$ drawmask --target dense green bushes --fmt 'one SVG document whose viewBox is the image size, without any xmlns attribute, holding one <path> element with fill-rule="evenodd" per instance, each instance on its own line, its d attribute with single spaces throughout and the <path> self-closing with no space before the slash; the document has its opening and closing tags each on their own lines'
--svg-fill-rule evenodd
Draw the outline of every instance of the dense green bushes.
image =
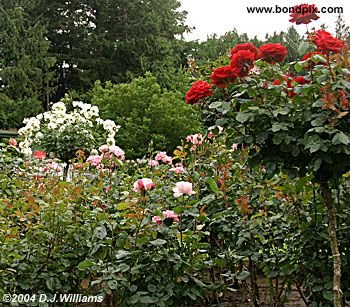
<svg viewBox="0 0 350 307">
<path fill-rule="evenodd" d="M 292 289 L 298 288 L 301 296 L 311 306 L 332 306 L 332 259 L 327 236 L 326 211 L 321 198 L 317 197 L 319 186 L 310 182 L 310 178 L 290 180 L 284 173 L 270 177 L 262 167 L 252 169 L 245 167 L 247 152 L 224 146 L 226 134 L 214 137 L 210 134 L 203 139 L 194 137 L 178 148 L 172 164 L 181 162 L 184 168 L 178 173 L 174 173 L 174 167 L 158 160 L 158 165 L 152 167 L 148 163 L 153 157 L 136 163 L 127 161 L 120 165 L 107 164 L 106 157 L 96 164 L 77 161 L 73 178 L 68 182 L 60 180 L 58 172 L 43 172 L 53 161 L 33 159 L 21 162 L 16 156 L 16 149 L 10 146 L 3 147 L 1 156 L 9 167 L 0 173 L 0 298 L 3 293 L 45 293 L 49 296 L 55 293 L 80 293 L 86 295 L 101 294 L 118 306 L 174 306 L 195 305 L 226 306 L 232 301 L 231 293 L 246 288 L 246 294 L 258 306 L 265 304 L 280 306 L 287 302 Z M 348 204 L 349 182 L 345 175 L 337 190 L 333 190 L 333 195 L 339 198 L 339 236 L 344 272 L 349 271 L 349 234 Z M 173 190 L 180 181 L 191 182 L 195 194 L 176 197 Z M 146 190 L 135 189 L 138 178 L 150 178 L 154 183 Z M 350 281 L 345 273 L 343 279 L 345 298 L 350 295 L 346 290 Z M 163 218 L 165 210 L 173 210 L 174 219 Z M 260 286 L 267 286 L 269 290 L 265 299 Z"/>
<path fill-rule="evenodd" d="M 8 97 L 4 94 L 0 92 L 0 129 L 4 129 L 19 128 L 24 124 L 22 122 L 24 118 L 34 116 L 43 111 L 42 104 L 38 99 L 33 98 L 29 99 L 25 99 L 18 101 L 16 101 Z"/>
<path fill-rule="evenodd" d="M 182 138 L 199 130 L 200 124 L 195 111 L 188 106 L 182 103 L 183 95 L 173 92 L 163 91 L 153 76 L 147 74 L 142 78 L 136 78 L 131 83 L 119 84 L 108 83 L 103 87 L 98 81 L 92 91 L 92 103 L 98 106 L 101 111 L 102 118 L 110 118 L 121 126 L 120 131 L 116 137 L 117 144 L 126 149 L 126 153 L 128 157 L 141 157 L 147 152 L 150 142 L 153 142 L 153 148 L 157 150 L 162 150 L 166 148 L 169 152 L 176 148 Z"/>
</svg>

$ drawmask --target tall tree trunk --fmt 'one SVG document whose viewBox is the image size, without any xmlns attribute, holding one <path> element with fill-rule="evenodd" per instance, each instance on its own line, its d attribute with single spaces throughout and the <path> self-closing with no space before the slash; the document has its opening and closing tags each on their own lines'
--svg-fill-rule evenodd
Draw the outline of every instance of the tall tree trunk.
<svg viewBox="0 0 350 307">
<path fill-rule="evenodd" d="M 329 187 L 328 182 L 320 182 L 321 190 L 321 194 L 325 203 L 327 209 L 328 221 L 328 229 L 331 246 L 332 255 L 333 261 L 333 293 L 334 297 L 333 299 L 334 307 L 341 307 L 342 305 L 341 275 L 341 257 L 339 249 L 337 234 L 337 224 L 336 209 L 334 201 L 332 197 L 331 189 Z"/>
</svg>

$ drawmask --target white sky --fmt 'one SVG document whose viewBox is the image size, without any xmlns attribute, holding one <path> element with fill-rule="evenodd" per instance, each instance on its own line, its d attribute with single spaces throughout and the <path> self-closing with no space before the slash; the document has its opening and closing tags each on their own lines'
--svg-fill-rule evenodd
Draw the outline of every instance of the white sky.
<svg viewBox="0 0 350 307">
<path fill-rule="evenodd" d="M 197 28 L 185 36 L 186 40 L 205 40 L 208 35 L 215 33 L 221 35 L 236 28 L 239 34 L 247 33 L 250 38 L 256 35 L 260 38 L 264 38 L 266 33 L 272 34 L 275 31 L 286 31 L 288 27 L 292 25 L 288 20 L 290 19 L 289 14 L 248 14 L 246 7 L 253 6 L 286 6 L 288 7 L 304 3 L 315 4 L 319 9 L 322 7 L 343 7 L 343 18 L 348 25 L 350 25 L 350 0 L 296 0 L 284 0 L 280 1 L 276 0 L 186 0 L 179 0 L 182 4 L 182 9 L 188 11 L 187 20 L 187 25 Z M 337 18 L 337 14 L 333 14 L 327 13 L 323 14 L 319 13 L 320 18 L 316 21 L 313 21 L 308 25 L 310 29 L 314 26 L 317 30 L 322 23 L 328 25 L 328 30 L 334 34 L 335 22 Z M 295 28 L 302 34 L 306 32 L 306 25 L 299 25 Z"/>
</svg>

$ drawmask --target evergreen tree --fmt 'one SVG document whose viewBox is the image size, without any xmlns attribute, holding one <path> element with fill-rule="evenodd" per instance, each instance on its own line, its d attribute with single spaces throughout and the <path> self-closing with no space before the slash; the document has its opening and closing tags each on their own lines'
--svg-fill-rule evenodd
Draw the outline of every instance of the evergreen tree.
<svg viewBox="0 0 350 307">
<path fill-rule="evenodd" d="M 142 75 L 147 71 L 153 72 L 162 85 L 166 86 L 177 67 L 180 66 L 181 58 L 178 54 L 178 38 L 186 29 L 184 22 L 185 13 L 177 11 L 180 5 L 178 0 L 149 0 L 145 1 L 135 0 L 61 0 L 57 1 L 47 0 L 38 0 L 38 4 L 31 12 L 32 16 L 42 16 L 48 28 L 48 38 L 51 43 L 50 53 L 58 59 L 55 68 L 58 86 L 56 100 L 63 96 L 66 92 L 72 90 L 85 91 L 91 89 L 95 80 L 119 82 L 130 81 L 133 77 Z"/>
<path fill-rule="evenodd" d="M 23 118 L 32 115 L 41 110 L 48 102 L 47 97 L 52 89 L 51 85 L 52 77 L 50 70 L 54 63 L 54 58 L 48 55 L 49 43 L 45 36 L 46 30 L 39 20 L 32 20 L 18 1 L 3 1 L 0 1 L 0 110 L 0 127 L 3 128 L 20 126 Z"/>
</svg>

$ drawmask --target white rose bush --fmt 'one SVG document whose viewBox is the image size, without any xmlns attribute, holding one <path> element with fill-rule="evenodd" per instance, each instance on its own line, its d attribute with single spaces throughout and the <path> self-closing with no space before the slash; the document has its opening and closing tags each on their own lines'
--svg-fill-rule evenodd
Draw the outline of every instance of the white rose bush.
<svg viewBox="0 0 350 307">
<path fill-rule="evenodd" d="M 68 112 L 65 102 L 70 99 L 63 99 L 65 100 L 53 104 L 51 110 L 40 114 L 35 117 L 29 118 L 24 120 L 25 126 L 18 131 L 20 136 L 24 137 L 23 141 L 19 143 L 19 147 L 22 153 L 26 156 L 30 156 L 34 150 L 44 150 L 51 156 L 59 159 L 68 164 L 70 159 L 74 158 L 77 150 L 81 150 L 89 154 L 95 148 L 104 144 L 111 145 L 115 145 L 115 135 L 120 127 L 116 125 L 114 121 L 110 120 L 104 120 L 99 117 L 99 110 L 96 106 L 78 101 L 72 101 L 73 110 Z"/>
</svg>

